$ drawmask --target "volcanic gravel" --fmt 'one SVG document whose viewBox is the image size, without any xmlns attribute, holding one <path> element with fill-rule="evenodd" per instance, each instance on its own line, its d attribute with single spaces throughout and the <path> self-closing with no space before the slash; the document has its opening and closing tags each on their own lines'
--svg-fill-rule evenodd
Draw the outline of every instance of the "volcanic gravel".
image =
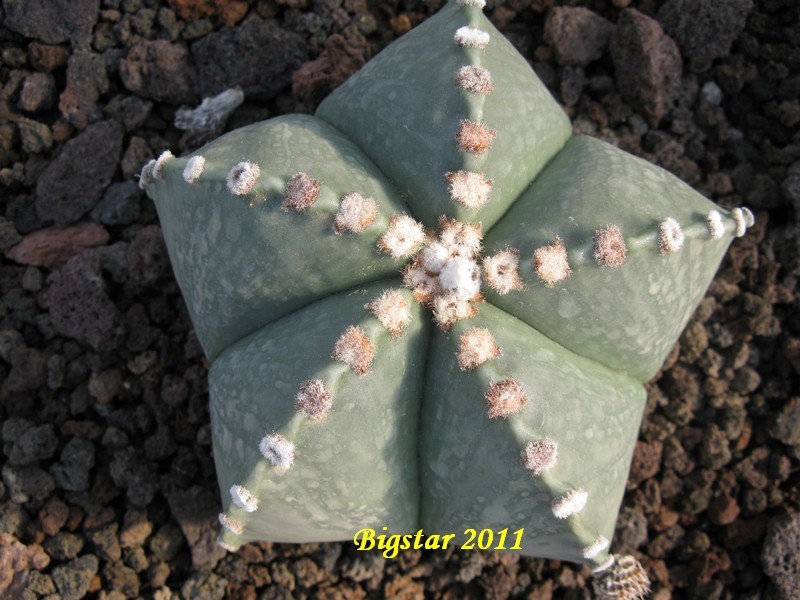
<svg viewBox="0 0 800 600">
<path fill-rule="evenodd" d="M 317 103 L 383 47 L 437 11 L 440 0 L 2 0 L 0 10 L 0 410 L 2 450 L 0 493 L 0 595 L 4 598 L 196 599 L 351 598 L 591 598 L 588 568 L 509 554 L 454 551 L 403 552 L 393 561 L 344 543 L 293 545 L 261 542 L 229 554 L 215 544 L 219 499 L 211 448 L 205 361 L 171 271 L 154 207 L 134 181 L 143 163 L 169 148 L 175 155 L 193 150 L 222 128 L 178 130 L 173 124 L 179 108 L 238 85 L 245 100 L 229 117 L 226 130 L 287 112 L 312 112 Z M 757 225 L 732 245 L 711 288 L 660 373 L 648 385 L 649 401 L 614 542 L 615 551 L 638 556 L 653 579 L 653 599 L 800 599 L 800 302 L 796 293 L 800 251 L 800 7 L 795 0 L 489 0 L 486 13 L 522 52 L 574 121 L 574 131 L 600 137 L 668 169 L 726 208 L 748 205 L 756 213 Z"/>
</svg>

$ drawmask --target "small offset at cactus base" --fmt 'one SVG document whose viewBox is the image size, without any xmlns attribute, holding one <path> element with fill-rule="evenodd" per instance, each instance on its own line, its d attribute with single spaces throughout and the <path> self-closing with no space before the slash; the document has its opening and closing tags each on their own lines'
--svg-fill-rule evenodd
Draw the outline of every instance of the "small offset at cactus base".
<svg viewBox="0 0 800 600">
<path fill-rule="evenodd" d="M 223 498 L 220 543 L 232 551 L 248 541 L 307 542 L 350 540 L 366 527 L 384 534 L 456 534 L 453 545 L 463 543 L 465 529 L 523 531 L 518 550 L 521 554 L 583 562 L 598 572 L 595 587 L 602 598 L 637 598 L 647 593 L 647 574 L 633 557 L 614 557 L 609 548 L 645 403 L 644 383 L 657 372 L 703 295 L 733 237 L 743 235 L 754 219 L 748 209 L 723 210 L 665 171 L 596 139 L 571 135 L 570 122 L 525 61 L 485 17 L 479 0 L 455 1 L 383 51 L 322 103 L 314 116 L 288 115 L 239 129 L 180 159 L 167 152 L 144 167 L 140 182 L 157 207 L 173 267 L 201 343 L 212 365 L 209 374 L 214 453 Z"/>
</svg>

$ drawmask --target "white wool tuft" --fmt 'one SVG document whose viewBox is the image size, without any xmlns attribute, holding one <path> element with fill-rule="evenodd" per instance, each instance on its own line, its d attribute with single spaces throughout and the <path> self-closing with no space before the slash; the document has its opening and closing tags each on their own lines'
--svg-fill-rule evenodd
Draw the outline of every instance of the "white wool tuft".
<svg viewBox="0 0 800 600">
<path fill-rule="evenodd" d="M 583 490 L 577 489 L 572 489 L 553 500 L 551 504 L 552 511 L 555 517 L 559 519 L 564 519 L 578 513 L 583 510 L 588 499 L 588 493 Z"/>
<path fill-rule="evenodd" d="M 456 43 L 461 46 L 471 48 L 478 48 L 483 49 L 489 44 L 490 36 L 488 32 L 479 29 L 466 26 L 463 26 L 456 31 L 454 38 Z"/>
<path fill-rule="evenodd" d="M 198 181 L 203 171 L 205 163 L 205 158 L 198 155 L 190 158 L 187 162 L 183 172 L 183 178 L 187 183 L 192 184 Z"/>
<path fill-rule="evenodd" d="M 477 264 L 473 261 L 460 256 L 452 259 L 447 262 L 442 269 L 439 276 L 439 281 L 441 286 L 447 293 L 456 298 L 463 300 L 469 300 L 477 295 L 480 290 L 480 273 Z"/>
<path fill-rule="evenodd" d="M 273 432 L 262 439 L 259 445 L 259 449 L 263 456 L 274 466 L 283 469 L 288 469 L 292 467 L 294 460 L 294 445 L 279 434 Z"/>
<path fill-rule="evenodd" d="M 232 501 L 235 505 L 247 512 L 253 512 L 257 510 L 258 506 L 258 502 L 255 496 L 243 486 L 239 485 L 232 485 L 229 491 Z"/>
<path fill-rule="evenodd" d="M 709 233 L 713 239 L 719 239 L 724 235 L 725 227 L 720 213 L 716 210 L 711 210 L 707 216 L 706 222 Z"/>
</svg>

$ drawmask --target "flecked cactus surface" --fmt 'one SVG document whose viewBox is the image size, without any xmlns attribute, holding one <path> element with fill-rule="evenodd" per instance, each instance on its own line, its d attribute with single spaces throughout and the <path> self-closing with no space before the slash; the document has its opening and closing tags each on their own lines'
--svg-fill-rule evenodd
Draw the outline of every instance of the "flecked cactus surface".
<svg viewBox="0 0 800 600">
<path fill-rule="evenodd" d="M 606 597 L 638 597 L 646 590 L 647 576 L 631 557 L 614 558 L 609 548 L 646 399 L 643 383 L 656 373 L 702 297 L 732 239 L 753 223 L 750 210 L 722 210 L 667 172 L 603 142 L 571 134 L 570 122 L 525 61 L 484 16 L 481 0 L 459 0 L 391 45 L 323 102 L 314 116 L 286 115 L 234 131 L 182 159 L 167 153 L 144 167 L 140 183 L 156 204 L 173 266 L 202 345 L 213 365 L 209 374 L 215 459 L 223 497 L 220 542 L 229 549 L 259 538 L 287 542 L 347 540 L 364 527 L 388 534 L 455 533 L 460 544 L 466 529 L 523 530 L 521 553 L 588 563 L 599 572 L 597 589 Z"/>
</svg>

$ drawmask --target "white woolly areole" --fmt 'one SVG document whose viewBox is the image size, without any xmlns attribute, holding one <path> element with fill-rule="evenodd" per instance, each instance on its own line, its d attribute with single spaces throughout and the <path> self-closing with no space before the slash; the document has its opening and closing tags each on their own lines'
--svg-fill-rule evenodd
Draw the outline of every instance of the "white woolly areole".
<svg viewBox="0 0 800 600">
<path fill-rule="evenodd" d="M 359 233 L 368 227 L 375 221 L 378 210 L 377 204 L 373 198 L 366 197 L 356 192 L 350 192 L 342 198 L 334 223 L 334 231 L 338 236 L 345 231 L 349 231 L 355 233 Z"/>
<path fill-rule="evenodd" d="M 558 446 L 557 442 L 547 437 L 540 439 L 527 442 L 522 451 L 521 456 L 524 467 L 532 472 L 532 476 L 537 476 L 550 470 L 556 465 L 558 458 Z"/>
<path fill-rule="evenodd" d="M 747 228 L 753 226 L 755 223 L 755 218 L 752 212 L 747 208 L 734 208 L 731 214 L 736 225 L 735 233 L 736 237 L 742 237 L 746 232 Z"/>
<path fill-rule="evenodd" d="M 462 170 L 447 173 L 445 177 L 448 183 L 448 189 L 451 199 L 459 203 L 468 208 L 477 209 L 489 202 L 493 181 L 484 177 L 481 173 L 469 171 Z"/>
<path fill-rule="evenodd" d="M 234 166 L 228 173 L 226 181 L 228 190 L 231 194 L 240 196 L 245 195 L 253 188 L 260 175 L 260 167 L 255 163 L 243 161 Z"/>
<path fill-rule="evenodd" d="M 582 554 L 584 558 L 591 559 L 598 555 L 599 553 L 608 548 L 610 543 L 608 539 L 603 536 L 599 536 L 588 545 L 582 549 Z"/>
<path fill-rule="evenodd" d="M 229 491 L 232 501 L 235 505 L 247 512 L 253 512 L 257 510 L 258 506 L 258 502 L 255 496 L 251 492 L 241 485 L 232 485 Z"/>
<path fill-rule="evenodd" d="M 395 258 L 407 257 L 412 255 L 417 251 L 419 246 L 425 241 L 425 231 L 423 225 L 408 215 L 395 215 L 390 220 L 390 224 L 385 234 L 379 239 L 378 246 L 380 250 L 389 254 Z"/>
<path fill-rule="evenodd" d="M 198 181 L 203 171 L 205 163 L 205 158 L 198 155 L 190 158 L 186 164 L 183 173 L 183 177 L 186 182 L 192 184 Z"/>
<path fill-rule="evenodd" d="M 433 274 L 439 274 L 447 263 L 451 256 L 450 251 L 444 244 L 438 241 L 432 241 L 424 248 L 421 255 L 422 265 L 425 270 Z"/>
<path fill-rule="evenodd" d="M 238 547 L 228 543 L 221 539 L 217 539 L 217 543 L 219 546 L 227 551 L 232 552 L 236 552 L 238 549 Z"/>
<path fill-rule="evenodd" d="M 505 295 L 514 290 L 521 290 L 523 286 L 522 281 L 518 274 L 519 252 L 514 249 L 508 249 L 491 256 L 483 258 L 483 268 L 484 276 L 491 288 L 501 295 Z"/>
<path fill-rule="evenodd" d="M 719 239 L 724 235 L 725 229 L 721 214 L 716 210 L 712 210 L 707 214 L 706 222 L 709 233 L 712 239 Z"/>
<path fill-rule="evenodd" d="M 479 29 L 466 26 L 463 26 L 456 31 L 454 38 L 456 43 L 461 46 L 471 48 L 478 48 L 482 49 L 486 47 L 490 40 L 490 36 L 488 32 Z"/>
<path fill-rule="evenodd" d="M 155 179 L 163 179 L 164 177 L 163 170 L 166 164 L 170 161 L 174 159 L 174 155 L 168 150 L 166 150 L 157 158 L 151 170 L 152 174 Z"/>
<path fill-rule="evenodd" d="M 615 559 L 614 555 L 609 555 L 606 560 L 594 569 L 591 571 L 595 574 L 603 573 L 612 567 L 615 563 Z"/>
<path fill-rule="evenodd" d="M 264 458 L 270 462 L 273 466 L 283 469 L 288 469 L 292 467 L 294 459 L 294 445 L 279 434 L 273 432 L 265 436 L 261 441 L 259 445 L 259 449 Z"/>
<path fill-rule="evenodd" d="M 668 217 L 658 225 L 658 236 L 659 246 L 662 254 L 666 255 L 680 250 L 684 243 L 685 237 L 679 223 L 673 217 Z"/>
<path fill-rule="evenodd" d="M 502 355 L 502 351 L 487 328 L 472 328 L 461 334 L 459 341 L 459 351 L 457 356 L 459 366 L 462 371 L 468 371 L 473 369 L 490 360 L 498 358 Z"/>
<path fill-rule="evenodd" d="M 227 530 L 232 533 L 236 535 L 241 535 L 243 531 L 243 527 L 241 523 L 237 520 L 231 517 L 225 513 L 219 513 L 218 518 L 221 525 Z"/>
<path fill-rule="evenodd" d="M 447 262 L 442 269 L 439 276 L 439 281 L 441 286 L 447 293 L 456 298 L 464 300 L 469 300 L 479 293 L 480 289 L 480 270 L 475 262 L 466 258 L 458 256 L 452 259 Z"/>
<path fill-rule="evenodd" d="M 482 9 L 484 8 L 486 4 L 485 0 L 457 0 L 457 5 L 464 7 L 476 7 Z"/>
<path fill-rule="evenodd" d="M 156 159 L 151 159 L 144 165 L 140 173 L 139 186 L 140 189 L 145 189 L 149 185 L 155 182 L 154 181 L 153 169 L 156 164 Z"/>
<path fill-rule="evenodd" d="M 412 318 L 409 305 L 403 293 L 398 290 L 387 290 L 364 306 L 366 309 L 371 311 L 384 327 L 394 335 L 398 335 L 402 333 L 403 329 L 411 322 Z"/>
<path fill-rule="evenodd" d="M 585 506 L 588 499 L 588 493 L 580 489 L 572 489 L 554 499 L 551 503 L 551 508 L 555 517 L 559 519 L 564 519 L 580 512 Z"/>
</svg>

